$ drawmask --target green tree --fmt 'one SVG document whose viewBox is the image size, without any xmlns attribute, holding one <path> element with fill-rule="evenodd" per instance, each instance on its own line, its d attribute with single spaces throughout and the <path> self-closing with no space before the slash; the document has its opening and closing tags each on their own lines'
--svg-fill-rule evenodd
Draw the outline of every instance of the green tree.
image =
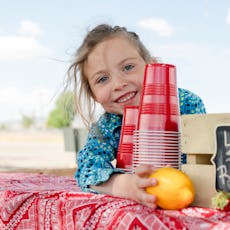
<svg viewBox="0 0 230 230">
<path fill-rule="evenodd" d="M 71 123 L 74 118 L 74 97 L 72 92 L 67 91 L 62 93 L 61 93 L 56 102 L 56 107 L 50 113 L 47 120 L 47 125 L 48 127 L 61 128 L 70 126 Z"/>
</svg>

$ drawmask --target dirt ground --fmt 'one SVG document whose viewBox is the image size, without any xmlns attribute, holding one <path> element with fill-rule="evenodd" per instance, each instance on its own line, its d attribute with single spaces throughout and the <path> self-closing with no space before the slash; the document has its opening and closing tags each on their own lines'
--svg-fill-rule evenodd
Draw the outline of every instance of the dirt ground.
<svg viewBox="0 0 230 230">
<path fill-rule="evenodd" d="M 64 141 L 62 132 L 58 130 L 46 131 L 48 130 L 29 130 L 27 131 L 0 131 L 0 171 L 4 171 L 13 172 L 18 171 L 23 172 L 29 172 L 50 173 L 64 175 L 72 175 L 76 169 L 76 152 L 66 152 L 64 148 Z"/>
</svg>

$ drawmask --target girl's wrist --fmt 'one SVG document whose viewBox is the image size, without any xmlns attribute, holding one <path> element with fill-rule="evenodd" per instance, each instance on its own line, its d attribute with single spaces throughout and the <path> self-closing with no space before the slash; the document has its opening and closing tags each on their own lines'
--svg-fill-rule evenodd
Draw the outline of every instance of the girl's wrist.
<svg viewBox="0 0 230 230">
<path fill-rule="evenodd" d="M 123 198 L 134 199 L 133 195 L 132 195 L 134 188 L 133 183 L 134 185 L 134 174 L 114 174 L 111 179 L 113 180 L 112 187 L 112 195 L 117 196 Z"/>
</svg>

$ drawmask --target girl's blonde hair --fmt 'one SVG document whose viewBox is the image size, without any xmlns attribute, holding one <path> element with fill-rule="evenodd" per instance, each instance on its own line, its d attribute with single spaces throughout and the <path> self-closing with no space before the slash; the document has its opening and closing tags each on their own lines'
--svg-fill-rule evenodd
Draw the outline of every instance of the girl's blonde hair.
<svg viewBox="0 0 230 230">
<path fill-rule="evenodd" d="M 89 85 L 88 80 L 84 72 L 84 65 L 89 55 L 96 46 L 103 41 L 110 39 L 114 37 L 124 37 L 126 38 L 135 45 L 141 57 L 148 63 L 152 61 L 157 61 L 151 56 L 149 52 L 140 40 L 138 35 L 134 32 L 128 31 L 125 27 L 115 26 L 113 27 L 107 24 L 100 24 L 90 31 L 87 34 L 81 46 L 77 50 L 76 54 L 74 55 L 74 59 L 72 63 L 68 69 L 68 76 L 67 85 L 73 84 L 74 90 L 75 106 L 77 113 L 79 113 L 85 125 L 89 128 L 94 119 L 96 103 L 93 97 L 92 92 Z"/>
</svg>

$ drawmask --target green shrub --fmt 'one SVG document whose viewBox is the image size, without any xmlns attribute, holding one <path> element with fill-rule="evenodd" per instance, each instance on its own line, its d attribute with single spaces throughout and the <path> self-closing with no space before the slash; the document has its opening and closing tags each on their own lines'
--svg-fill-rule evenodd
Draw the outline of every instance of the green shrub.
<svg viewBox="0 0 230 230">
<path fill-rule="evenodd" d="M 26 128 L 27 128 L 31 127 L 34 123 L 34 118 L 30 116 L 24 115 L 23 114 L 21 122 L 23 127 Z"/>
<path fill-rule="evenodd" d="M 56 107 L 50 113 L 48 117 L 47 124 L 48 127 L 61 128 L 70 126 L 70 125 L 74 118 L 74 100 L 73 93 L 71 92 L 64 92 L 62 93 L 61 93 L 56 102 Z"/>
</svg>

